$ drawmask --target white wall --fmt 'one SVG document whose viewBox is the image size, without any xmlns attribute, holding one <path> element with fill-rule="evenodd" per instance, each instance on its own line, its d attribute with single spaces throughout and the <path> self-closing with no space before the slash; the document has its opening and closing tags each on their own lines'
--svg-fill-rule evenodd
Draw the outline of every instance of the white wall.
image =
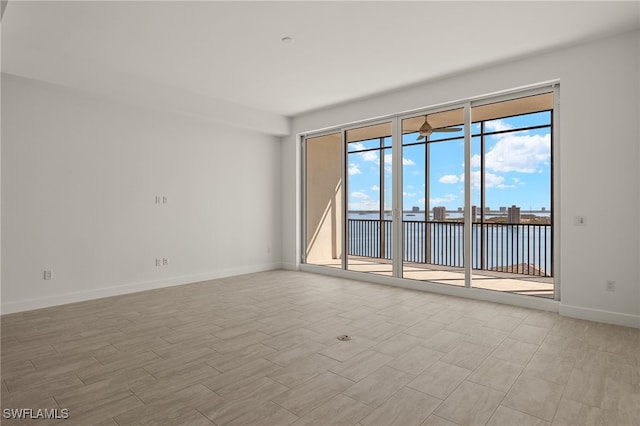
<svg viewBox="0 0 640 426">
<path fill-rule="evenodd" d="M 5 313 L 134 291 L 280 267 L 281 255 L 280 139 L 276 137 L 219 123 L 203 121 L 115 102 L 108 99 L 2 73 L 2 218 L 2 309 Z M 169 266 L 155 267 L 156 257 L 169 259 Z M 155 195 L 168 197 L 168 204 L 155 204 Z M 52 281 L 43 280 L 44 269 L 52 269 Z"/>
<path fill-rule="evenodd" d="M 283 265 L 294 269 L 298 264 L 298 228 L 296 220 L 299 207 L 299 155 L 295 134 L 333 126 L 559 79 L 561 95 L 560 118 L 560 139 L 554 161 L 560 175 L 555 190 L 559 192 L 561 203 L 556 209 L 558 216 L 556 230 L 560 232 L 560 265 L 556 279 L 560 283 L 562 296 L 560 314 L 640 327 L 640 198 L 639 151 L 640 81 L 639 52 L 640 34 L 638 31 L 492 66 L 402 90 L 295 117 L 292 122 L 292 136 L 283 138 Z M 605 292 L 605 282 L 608 278 L 616 282 L 616 292 Z M 573 216 L 586 216 L 586 226 L 573 226 Z"/>
</svg>

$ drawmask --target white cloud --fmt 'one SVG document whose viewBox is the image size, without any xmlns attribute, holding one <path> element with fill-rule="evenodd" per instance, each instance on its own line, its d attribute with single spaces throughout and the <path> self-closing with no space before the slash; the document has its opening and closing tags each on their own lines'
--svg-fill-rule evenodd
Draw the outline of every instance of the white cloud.
<svg viewBox="0 0 640 426">
<path fill-rule="evenodd" d="M 356 192 L 352 192 L 351 195 L 354 198 L 364 200 L 370 200 L 371 198 L 369 195 L 361 191 L 354 191 Z"/>
<path fill-rule="evenodd" d="M 403 196 L 406 197 L 413 197 L 417 195 L 416 193 L 403 192 Z"/>
<path fill-rule="evenodd" d="M 454 184 L 459 182 L 460 180 L 460 178 L 458 176 L 454 175 L 444 175 L 446 176 L 442 176 L 439 180 L 440 183 L 449 184 Z"/>
<path fill-rule="evenodd" d="M 486 188 L 497 187 L 504 187 L 504 183 L 505 177 L 486 172 L 484 178 L 485 186 Z M 480 171 L 476 172 L 473 172 L 473 178 L 472 182 L 474 182 L 474 187 L 478 187 L 480 183 Z M 476 186 L 475 182 L 477 178 L 477 186 Z"/>
<path fill-rule="evenodd" d="M 377 162 L 379 165 L 379 160 L 377 151 L 372 151 L 358 152 L 360 151 L 368 149 L 362 142 L 358 142 L 350 144 L 350 154 L 357 154 L 363 161 L 372 162 Z"/>
<path fill-rule="evenodd" d="M 412 160 L 404 157 L 403 156 L 402 161 L 403 166 L 410 166 L 415 165 L 415 162 Z M 392 163 L 392 154 L 385 154 L 384 156 L 384 160 L 385 164 L 387 164 L 391 165 Z"/>
<path fill-rule="evenodd" d="M 485 164 L 488 169 L 499 172 L 509 172 L 532 173 L 538 171 L 540 166 L 548 163 L 550 156 L 550 135 L 527 135 L 507 134 L 499 137 L 498 141 L 492 149 L 485 155 Z"/>
<path fill-rule="evenodd" d="M 378 191 L 378 192 L 380 191 L 380 187 L 376 185 L 373 185 L 370 189 L 374 191 Z"/>
<path fill-rule="evenodd" d="M 485 122 L 485 129 L 492 132 L 496 131 L 500 131 L 509 130 L 513 128 L 513 126 L 505 122 L 504 121 L 504 120 L 497 119 L 495 120 Z"/>
<path fill-rule="evenodd" d="M 486 172 L 484 182 L 485 180 L 485 188 L 497 187 L 502 189 L 507 188 L 514 187 L 514 185 L 507 185 L 504 183 L 505 177 L 497 175 L 492 173 Z M 473 189 L 479 189 L 481 182 L 481 175 L 480 171 L 472 171 L 471 176 L 472 180 L 471 183 Z M 461 174 L 458 178 L 460 182 L 464 182 L 464 174 Z"/>
<path fill-rule="evenodd" d="M 379 208 L 379 203 L 378 201 L 370 200 L 365 200 L 361 202 L 350 202 L 349 205 L 349 209 L 354 210 L 378 210 Z"/>
<path fill-rule="evenodd" d="M 379 201 L 377 198 L 373 198 L 364 191 L 355 191 L 350 194 L 351 197 L 349 201 L 349 209 L 354 210 L 379 210 Z"/>
<path fill-rule="evenodd" d="M 480 155 L 476 154 L 471 157 L 471 167 L 473 168 L 477 168 L 481 167 L 481 159 Z M 463 169 L 464 167 L 464 162 L 462 165 Z"/>
<path fill-rule="evenodd" d="M 362 174 L 362 172 L 359 167 L 356 163 L 351 163 L 349 164 L 348 173 L 349 175 L 353 175 Z"/>
<path fill-rule="evenodd" d="M 370 162 L 375 161 L 379 161 L 377 152 L 373 151 L 367 151 L 360 154 L 360 155 L 363 160 L 364 161 L 368 161 Z"/>
<path fill-rule="evenodd" d="M 430 200 L 429 200 L 432 205 L 437 204 L 445 204 L 450 203 L 456 200 L 457 196 L 453 194 L 447 194 L 443 197 L 430 198 Z"/>
<path fill-rule="evenodd" d="M 506 133 L 492 136 L 497 142 L 485 155 L 485 165 L 486 169 L 498 172 L 511 172 L 530 173 L 539 172 L 541 165 L 548 164 L 550 157 L 550 135 L 530 135 L 525 131 Z M 501 120 L 494 120 L 486 123 L 487 130 L 492 131 L 500 131 L 509 130 L 514 127 Z M 480 155 L 475 154 L 471 159 L 471 164 L 472 168 L 476 168 L 480 167 Z"/>
<path fill-rule="evenodd" d="M 403 156 L 402 163 L 404 165 L 415 165 L 415 162 L 410 159 L 404 158 Z"/>
</svg>

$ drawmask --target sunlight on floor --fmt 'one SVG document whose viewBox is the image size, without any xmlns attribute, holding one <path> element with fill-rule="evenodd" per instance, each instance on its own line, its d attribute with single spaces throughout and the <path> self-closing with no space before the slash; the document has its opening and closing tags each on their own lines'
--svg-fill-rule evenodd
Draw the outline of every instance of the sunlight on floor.
<svg viewBox="0 0 640 426">
<path fill-rule="evenodd" d="M 472 287 L 476 288 L 549 298 L 554 298 L 554 286 L 552 278 L 545 278 L 531 277 L 521 278 L 514 274 L 504 274 L 482 271 L 483 274 L 477 273 L 472 274 Z M 402 277 L 407 279 L 459 286 L 463 287 L 465 283 L 464 278 L 464 270 L 460 268 L 439 268 L 436 264 L 431 266 L 405 263 Z M 372 259 L 350 256 L 348 260 L 348 270 L 360 272 L 364 272 L 387 276 L 392 276 L 392 264 L 386 260 Z M 326 261 L 314 262 L 313 265 L 326 266 L 336 268 L 341 268 L 341 259 L 331 259 Z"/>
</svg>

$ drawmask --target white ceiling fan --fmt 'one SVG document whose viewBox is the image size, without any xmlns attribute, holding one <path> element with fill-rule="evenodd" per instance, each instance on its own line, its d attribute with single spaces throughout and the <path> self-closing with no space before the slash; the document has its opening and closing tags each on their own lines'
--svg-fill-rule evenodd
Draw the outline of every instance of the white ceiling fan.
<svg viewBox="0 0 640 426">
<path fill-rule="evenodd" d="M 422 125 L 419 130 L 419 136 L 416 140 L 421 140 L 432 134 L 434 132 L 459 132 L 462 128 L 454 128 L 450 127 L 442 128 L 434 128 L 429 124 L 426 115 L 425 117 L 425 121 Z"/>
</svg>

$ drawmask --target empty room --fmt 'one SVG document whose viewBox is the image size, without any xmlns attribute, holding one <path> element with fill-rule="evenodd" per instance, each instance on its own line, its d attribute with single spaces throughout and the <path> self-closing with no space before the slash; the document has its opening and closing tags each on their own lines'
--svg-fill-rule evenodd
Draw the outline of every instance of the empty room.
<svg viewBox="0 0 640 426">
<path fill-rule="evenodd" d="M 36 1 L 1 0 L 0 378 L 1 424 L 293 426 L 640 425 L 640 1 Z"/>
</svg>

